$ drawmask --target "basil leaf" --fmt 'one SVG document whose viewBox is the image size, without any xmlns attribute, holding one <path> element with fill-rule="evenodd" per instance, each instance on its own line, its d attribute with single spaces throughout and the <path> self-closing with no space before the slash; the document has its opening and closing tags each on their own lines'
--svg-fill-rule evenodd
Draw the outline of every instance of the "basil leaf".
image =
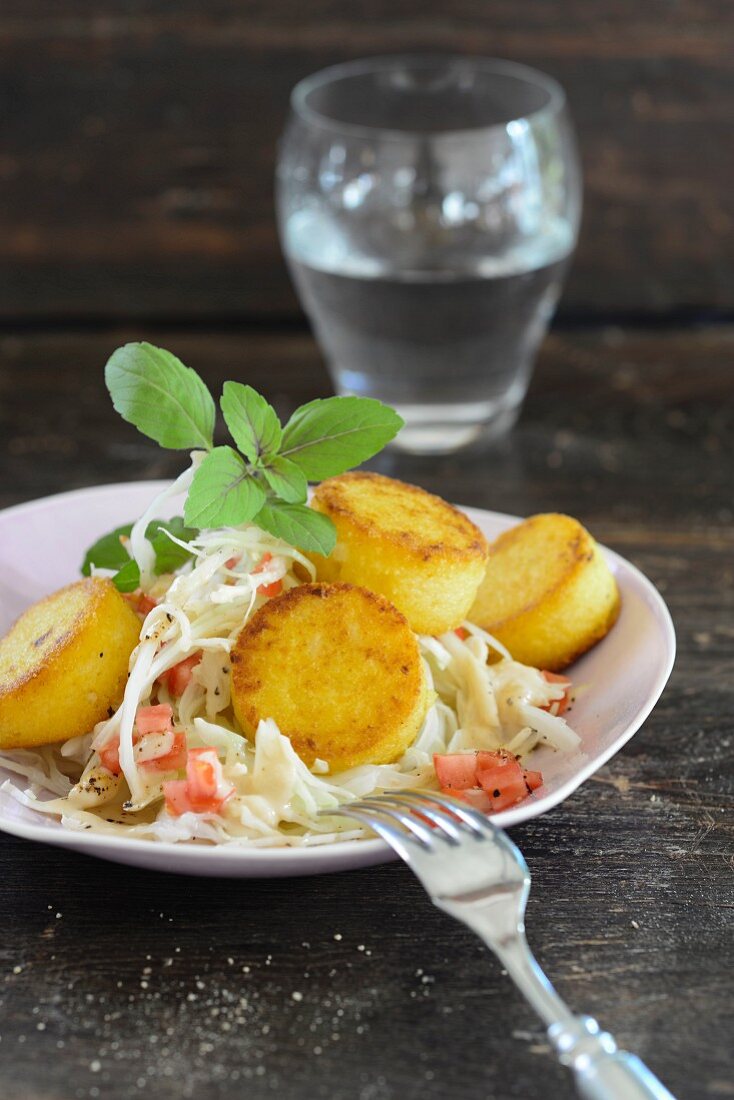
<svg viewBox="0 0 734 1100">
<path fill-rule="evenodd" d="M 81 567 L 81 573 L 85 576 L 90 576 L 92 567 L 118 570 L 131 560 L 125 546 L 120 542 L 121 537 L 129 537 L 132 527 L 132 523 L 119 527 L 98 539 L 87 551 Z"/>
<path fill-rule="evenodd" d="M 277 451 L 281 441 L 282 433 L 281 424 L 275 411 L 265 398 L 251 387 L 237 382 L 229 381 L 224 383 L 220 405 L 228 428 L 239 449 L 252 463 L 256 463 L 261 455 Z"/>
<path fill-rule="evenodd" d="M 339 474 L 363 462 L 378 452 L 397 434 L 405 422 L 394 410 L 374 399 L 346 396 L 315 400 L 297 409 L 284 429 L 280 455 L 296 463 L 308 479 L 321 479 Z"/>
<path fill-rule="evenodd" d="M 105 370 L 105 381 L 117 412 L 140 431 L 164 447 L 172 449 L 212 448 L 216 409 L 211 394 L 199 376 L 169 352 L 147 343 L 129 343 L 116 350 L 108 360 Z"/>
<path fill-rule="evenodd" d="M 111 579 L 120 592 L 133 592 L 140 586 L 140 571 L 137 562 L 129 558 L 126 563 Z"/>
<path fill-rule="evenodd" d="M 83 576 L 90 576 L 92 567 L 119 571 L 111 578 L 121 592 L 133 591 L 139 586 L 140 577 L 138 565 L 130 557 L 125 545 L 120 541 L 121 537 L 129 537 L 133 524 L 126 524 L 101 537 L 87 550 L 81 569 Z M 168 531 L 181 541 L 190 542 L 198 532 L 185 526 L 183 517 L 174 517 L 168 521 L 152 520 L 146 530 L 146 536 L 152 544 L 156 555 L 155 570 L 157 575 L 173 571 L 181 566 L 193 553 L 174 543 L 164 532 Z"/>
<path fill-rule="evenodd" d="M 282 504 L 276 501 L 270 501 L 260 509 L 254 519 L 254 523 L 275 536 L 302 550 L 313 552 L 328 556 L 336 543 L 336 530 L 330 518 L 302 504 Z"/>
<path fill-rule="evenodd" d="M 185 520 L 189 526 L 199 528 L 242 524 L 252 520 L 265 501 L 265 491 L 258 482 L 248 471 L 244 460 L 231 446 L 221 446 L 213 449 L 196 470 L 185 504 Z"/>
<path fill-rule="evenodd" d="M 278 497 L 285 502 L 292 503 L 301 503 L 306 501 L 308 486 L 306 476 L 294 462 L 280 456 L 274 456 L 266 459 L 262 467 L 262 472 L 269 486 Z"/>
<path fill-rule="evenodd" d="M 157 575 L 174 571 L 187 561 L 192 556 L 193 551 L 187 550 L 171 540 L 164 532 L 169 532 L 181 541 L 189 542 L 197 536 L 198 532 L 186 526 L 182 517 L 175 517 L 167 521 L 152 521 L 147 528 L 146 535 L 151 542 L 156 554 L 155 571 Z"/>
</svg>

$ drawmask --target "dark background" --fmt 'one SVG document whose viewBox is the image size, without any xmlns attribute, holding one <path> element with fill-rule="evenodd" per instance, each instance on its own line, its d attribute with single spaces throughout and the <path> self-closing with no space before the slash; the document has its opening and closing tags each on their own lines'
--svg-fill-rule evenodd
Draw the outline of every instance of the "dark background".
<svg viewBox="0 0 734 1100">
<path fill-rule="evenodd" d="M 293 83 L 315 69 L 341 60 L 380 52 L 449 51 L 495 55 L 535 65 L 559 79 L 567 90 L 583 153 L 586 205 L 579 251 L 561 311 L 566 318 L 709 318 L 734 311 L 734 4 L 727 0 L 258 0 L 3 0 L 0 10 L 2 129 L 0 156 L 0 315 L 6 322 L 155 320 L 261 322 L 301 319 L 278 248 L 271 195 L 275 149 Z"/>
<path fill-rule="evenodd" d="M 580 248 L 554 332 L 547 339 L 517 428 L 490 454 L 478 459 L 400 460 L 387 470 L 465 504 L 520 514 L 556 509 L 572 513 L 653 579 L 671 609 L 678 637 L 677 667 L 657 707 L 627 747 L 554 811 L 511 831 L 533 870 L 528 939 L 568 1004 L 593 1014 L 662 1077 L 680 1100 L 732 1099 L 734 854 L 734 0 L 277 0 L 0 0 L 0 506 L 100 482 L 174 475 L 182 460 L 134 432 L 111 409 L 100 367 L 123 341 L 147 338 L 177 352 L 218 391 L 225 377 L 240 377 L 264 392 L 286 418 L 297 404 L 328 392 L 328 377 L 293 296 L 277 246 L 272 199 L 273 161 L 292 83 L 321 65 L 383 51 L 452 50 L 514 58 L 550 71 L 567 88 L 584 158 L 586 206 Z M 398 865 L 305 880 L 224 882 L 160 875 L 97 861 L 4 835 L 0 835 L 0 1096 L 5 1100 L 182 1100 L 270 1100 L 573 1100 L 571 1079 L 552 1059 L 542 1027 L 474 936 L 434 908 L 410 873 Z"/>
</svg>

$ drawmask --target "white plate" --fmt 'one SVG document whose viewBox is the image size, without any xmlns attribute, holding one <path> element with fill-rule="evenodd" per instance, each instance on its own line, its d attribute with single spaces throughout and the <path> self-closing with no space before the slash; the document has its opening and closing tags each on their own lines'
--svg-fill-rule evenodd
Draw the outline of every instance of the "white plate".
<svg viewBox="0 0 734 1100">
<path fill-rule="evenodd" d="M 575 703 L 569 720 L 582 739 L 582 751 L 567 755 L 540 748 L 534 756 L 534 766 L 544 771 L 543 793 L 495 816 L 496 822 L 506 828 L 538 816 L 565 799 L 617 751 L 639 729 L 659 697 L 670 674 L 675 656 L 675 635 L 669 612 L 655 588 L 636 568 L 615 553 L 604 550 L 622 592 L 622 610 L 617 624 L 603 641 L 573 666 L 571 673 L 575 686 L 589 685 Z M 0 511 L 0 637 L 28 604 L 78 578 L 84 552 L 101 534 L 138 516 L 165 482 L 137 482 L 77 490 Z M 385 862 L 395 856 L 381 840 L 354 841 L 302 849 L 249 850 L 230 845 L 211 847 L 111 837 L 63 829 L 57 821 L 22 806 L 6 792 L 0 796 L 0 830 L 130 865 L 202 876 L 255 877 L 306 875 L 343 870 Z M 491 540 L 517 520 L 508 515 L 465 509 Z M 23 781 L 0 769 L 0 781 L 8 778 L 20 786 Z M 167 516 L 181 510 L 181 500 L 171 502 Z"/>
</svg>

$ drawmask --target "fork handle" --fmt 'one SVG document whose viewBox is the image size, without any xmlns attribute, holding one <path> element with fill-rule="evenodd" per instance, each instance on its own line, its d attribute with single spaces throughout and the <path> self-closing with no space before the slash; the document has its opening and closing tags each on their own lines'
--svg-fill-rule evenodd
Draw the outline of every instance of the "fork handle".
<svg viewBox="0 0 734 1100">
<path fill-rule="evenodd" d="M 586 1100 L 676 1100 L 669 1091 L 635 1055 L 619 1050 L 610 1033 L 602 1032 L 596 1020 L 589 1016 L 573 1014 L 557 993 L 531 953 L 525 937 L 522 916 L 518 917 L 516 896 L 509 892 L 491 895 L 485 903 L 470 907 L 442 898 L 433 902 L 473 929 L 496 954 L 519 989 L 547 1026 L 547 1034 L 562 1063 L 573 1070 L 578 1093 Z"/>
<path fill-rule="evenodd" d="M 596 1020 L 588 1016 L 578 1016 L 552 1025 L 548 1030 L 548 1035 L 562 1063 L 570 1067 L 574 1073 L 577 1091 L 584 1100 L 675 1100 L 671 1093 L 652 1073 L 638 1057 L 618 1048 L 611 1034 L 601 1031 Z"/>
</svg>

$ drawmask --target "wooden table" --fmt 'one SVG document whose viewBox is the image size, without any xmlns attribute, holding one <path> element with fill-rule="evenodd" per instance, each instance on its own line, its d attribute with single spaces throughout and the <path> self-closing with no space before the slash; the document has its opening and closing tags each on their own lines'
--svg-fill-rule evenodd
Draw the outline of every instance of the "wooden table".
<svg viewBox="0 0 734 1100">
<path fill-rule="evenodd" d="M 682 1100 L 734 1096 L 732 1007 L 734 643 L 733 328 L 657 328 L 569 328 L 550 336 L 522 418 L 511 438 L 481 459 L 383 460 L 381 467 L 463 503 L 521 514 L 554 509 L 575 513 L 602 540 L 641 567 L 663 592 L 676 622 L 680 653 L 672 679 L 655 711 L 628 747 L 560 808 L 513 831 L 534 875 L 528 918 L 529 940 L 563 996 L 577 1009 L 591 1012 L 651 1065 Z M 562 1100 L 573 1095 L 567 1075 L 551 1059 L 542 1028 L 474 937 L 434 908 L 401 864 L 314 879 L 242 882 L 179 878 L 120 867 L 2 836 L 0 891 L 0 1096 L 28 1100 L 217 1097 L 377 1100 L 416 1098 Z M 176 351 L 214 385 L 235 376 L 263 389 L 283 413 L 329 387 L 312 341 L 296 329 L 254 333 L 234 327 L 227 331 L 144 329 L 5 334 L 0 341 L 0 503 L 5 505 L 80 485 L 173 474 L 177 463 L 115 417 L 103 388 L 101 366 L 122 339 L 144 336 Z"/>
</svg>

